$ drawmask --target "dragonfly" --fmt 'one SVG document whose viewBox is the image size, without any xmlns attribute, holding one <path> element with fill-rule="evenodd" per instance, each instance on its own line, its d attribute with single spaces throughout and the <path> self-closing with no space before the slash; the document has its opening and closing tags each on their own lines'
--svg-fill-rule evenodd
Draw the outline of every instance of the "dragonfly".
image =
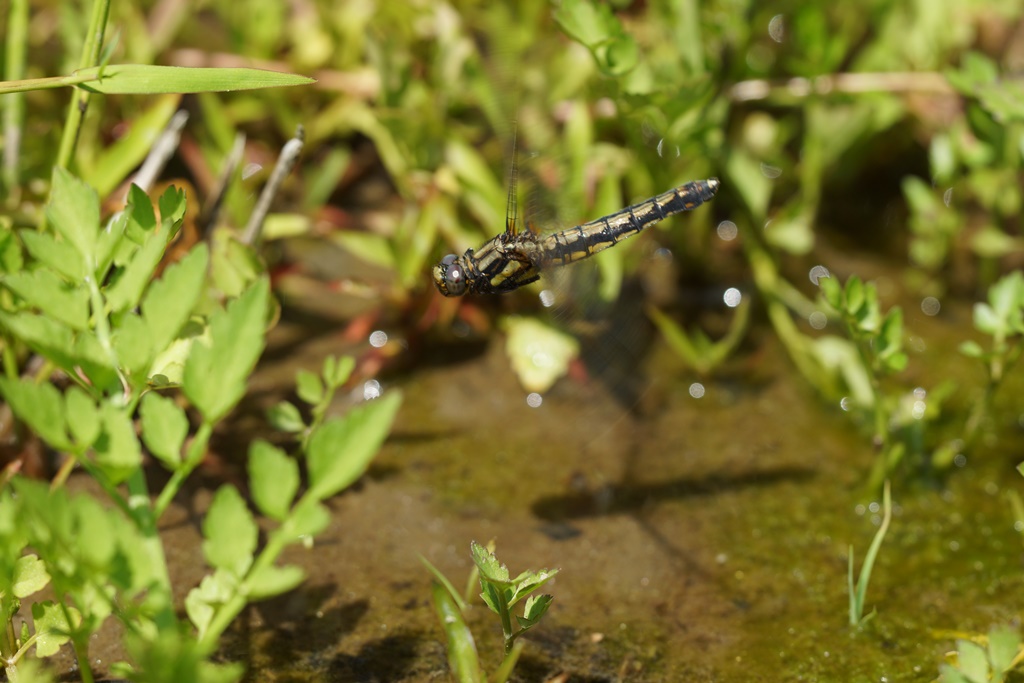
<svg viewBox="0 0 1024 683">
<path fill-rule="evenodd" d="M 447 297 L 458 297 L 467 294 L 491 294 L 511 292 L 538 280 L 545 269 L 586 259 L 677 213 L 693 210 L 712 199 L 720 187 L 718 178 L 692 181 L 606 216 L 565 230 L 544 235 L 528 222 L 525 229 L 521 229 L 518 213 L 516 161 L 512 161 L 506 215 L 506 229 L 475 250 L 471 248 L 461 255 L 448 254 L 432 268 L 432 277 L 440 293 Z"/>
</svg>

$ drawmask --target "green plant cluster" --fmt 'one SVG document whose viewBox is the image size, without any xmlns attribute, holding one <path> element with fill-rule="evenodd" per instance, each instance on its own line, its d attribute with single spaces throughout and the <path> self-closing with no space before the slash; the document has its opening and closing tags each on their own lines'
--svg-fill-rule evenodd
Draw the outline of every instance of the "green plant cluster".
<svg viewBox="0 0 1024 683">
<path fill-rule="evenodd" d="M 212 570 L 184 601 L 188 621 L 179 618 L 158 526 L 167 508 L 205 456 L 214 430 L 240 401 L 261 352 L 274 305 L 264 267 L 255 253 L 235 240 L 218 236 L 172 260 L 169 247 L 179 239 L 186 212 L 185 192 L 170 186 L 155 207 L 142 189 L 132 184 L 123 210 L 102 222 L 98 188 L 106 197 L 151 150 L 154 132 L 166 124 L 181 94 L 308 84 L 311 78 L 244 68 L 187 68 L 111 62 L 115 43 L 104 43 L 111 4 L 99 0 L 88 16 L 68 12 L 64 39 L 70 50 L 79 49 L 77 68 L 68 60 L 57 67 L 69 75 L 28 78 L 26 63 L 28 3 L 13 2 L 8 16 L 3 107 L 6 144 L 2 180 L 11 207 L 22 197 L 33 169 L 19 159 L 25 116 L 23 92 L 76 86 L 57 150 L 28 150 L 48 158 L 49 198 L 42 216 L 4 215 L 0 221 L 0 338 L 3 367 L 0 394 L 21 425 L 21 445 L 38 438 L 63 461 L 50 487 L 6 470 L 0 495 L 0 606 L 3 623 L 0 651 L 8 680 L 44 680 L 28 653 L 44 659 L 70 641 L 82 680 L 94 680 L 89 640 L 110 619 L 118 620 L 131 661 L 111 664 L 111 671 L 133 681 L 228 681 L 241 677 L 241 665 L 211 663 L 221 635 L 247 604 L 293 589 L 305 575 L 298 566 L 275 564 L 286 545 L 311 542 L 330 518 L 323 501 L 350 485 L 364 471 L 389 430 L 402 396 L 398 392 L 328 420 L 325 405 L 353 371 L 352 360 L 326 359 L 322 376 L 302 372 L 300 397 L 314 397 L 314 420 L 306 426 L 294 406 L 284 413 L 289 431 L 302 431 L 298 460 L 266 442 L 254 441 L 248 459 L 249 486 L 256 509 L 276 524 L 261 536 L 253 510 L 233 485 L 221 486 L 202 520 L 203 556 Z M 82 134 L 91 94 L 172 94 L 138 117 L 136 129 L 97 157 L 92 137 Z M 64 483 L 75 466 L 85 470 L 104 495 L 70 494 Z M 144 466 L 147 452 L 170 476 L 158 491 L 152 491 Z M 64 170 L 74 162 L 89 174 L 91 186 Z M 31 618 L 16 626 L 23 600 L 31 600 Z M 43 588 L 54 598 L 40 600 Z"/>
<path fill-rule="evenodd" d="M 466 596 L 462 596 L 442 573 L 425 559 L 421 559 L 436 579 L 432 591 L 434 607 L 448 641 L 448 661 L 454 678 L 461 683 L 479 683 L 490 679 L 494 683 L 503 683 L 510 677 L 523 648 L 523 642 L 518 639 L 538 623 L 547 612 L 553 598 L 548 594 L 533 595 L 539 588 L 555 577 L 559 570 L 524 571 L 513 579 L 506 566 L 498 561 L 494 553 L 493 544 L 486 546 L 471 542 L 471 553 L 475 566 L 469 580 Z M 498 616 L 503 633 L 504 659 L 489 679 L 481 669 L 474 639 L 464 617 L 469 607 L 469 593 L 474 581 L 478 581 L 481 597 L 486 606 Z M 525 599 L 521 615 L 515 614 L 512 608 Z"/>
<path fill-rule="evenodd" d="M 910 261 L 920 267 L 926 277 L 921 287 L 941 295 L 948 287 L 943 275 L 955 250 L 967 251 L 976 257 L 980 280 L 984 285 L 993 282 L 1000 270 L 1000 261 L 1021 256 L 1024 246 L 1013 228 L 1022 207 L 1021 175 L 1024 170 L 1024 154 L 1017 143 L 1024 129 L 1024 89 L 1019 82 L 1004 77 L 998 64 L 988 56 L 974 52 L 965 54 L 959 68 L 947 69 L 946 79 L 963 99 L 964 115 L 955 119 L 947 129 L 936 131 L 929 144 L 931 185 L 920 178 L 907 177 L 902 187 L 910 210 L 909 223 L 912 238 L 909 249 Z"/>
<path fill-rule="evenodd" d="M 940 683 L 1001 683 L 1007 679 L 1007 674 L 1020 665 L 1024 658 L 1024 648 L 1017 630 L 1009 627 L 999 626 L 990 630 L 983 644 L 966 639 L 958 640 L 954 663 L 941 665 Z"/>
<path fill-rule="evenodd" d="M 4 368 L 0 391 L 17 418 L 48 446 L 68 459 L 51 487 L 15 475 L 0 495 L 0 542 L 3 546 L 0 597 L 6 629 L 0 643 L 9 679 L 17 681 L 19 664 L 34 645 L 36 657 L 52 656 L 68 640 L 73 644 L 83 680 L 92 680 L 88 640 L 111 617 L 121 622 L 132 661 L 112 668 L 133 681 L 237 680 L 241 667 L 209 663 L 222 633 L 248 603 L 293 589 L 304 578 L 301 568 L 274 564 L 285 546 L 314 538 L 330 520 L 323 501 L 350 485 L 365 469 L 388 432 L 401 398 L 396 392 L 338 418 L 324 419 L 324 405 L 352 371 L 352 361 L 326 360 L 323 378 L 304 372 L 302 395 L 320 400 L 313 424 L 291 423 L 303 431 L 301 461 L 264 442 L 254 441 L 248 457 L 249 484 L 257 510 L 277 523 L 262 542 L 253 513 L 234 485 L 218 489 L 203 520 L 203 555 L 213 571 L 188 596 L 185 606 L 191 625 L 178 619 L 158 525 L 168 506 L 206 452 L 212 432 L 244 395 L 246 382 L 262 351 L 271 303 L 267 278 L 251 270 L 251 258 L 210 257 L 209 248 L 201 244 L 157 276 L 161 260 L 182 224 L 185 195 L 172 187 L 159 200 L 159 218 L 148 198 L 136 187 L 125 210 L 103 228 L 96 191 L 58 168 L 46 217 L 53 232 L 1 230 L 0 325 L 3 334 Z M 87 494 L 70 494 L 62 484 L 73 465 L 85 469 L 104 491 L 106 504 Z M 33 602 L 31 627 L 13 628 L 21 603 L 49 585 L 56 599 Z M 143 453 L 148 451 L 171 476 L 159 491 L 150 491 Z M 23 353 L 33 353 L 43 361 L 33 376 L 18 377 Z M 163 392 L 176 387 L 195 410 L 200 422 L 194 430 L 180 400 Z M 240 289 L 223 306 L 213 282 Z M 300 462 L 304 461 L 309 484 L 300 494 Z"/>
</svg>

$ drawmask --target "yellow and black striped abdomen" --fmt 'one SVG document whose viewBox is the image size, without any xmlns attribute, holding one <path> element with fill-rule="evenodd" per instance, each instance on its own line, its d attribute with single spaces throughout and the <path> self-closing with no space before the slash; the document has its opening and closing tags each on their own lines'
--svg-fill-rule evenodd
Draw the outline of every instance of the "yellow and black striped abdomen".
<svg viewBox="0 0 1024 683">
<path fill-rule="evenodd" d="M 607 216 L 546 237 L 538 246 L 545 265 L 566 264 L 587 258 L 611 246 L 674 214 L 694 209 L 713 198 L 721 184 L 716 177 L 707 180 L 693 181 Z"/>
</svg>

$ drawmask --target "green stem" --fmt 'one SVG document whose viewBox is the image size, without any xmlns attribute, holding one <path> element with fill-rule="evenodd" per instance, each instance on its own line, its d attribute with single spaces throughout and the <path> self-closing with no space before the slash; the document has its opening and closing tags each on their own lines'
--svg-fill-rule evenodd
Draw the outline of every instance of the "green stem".
<svg viewBox="0 0 1024 683">
<path fill-rule="evenodd" d="M 90 96 L 89 91 L 78 89 L 71 99 L 55 165 L 65 169 L 69 167 L 83 118 L 89 102 Z M 80 69 L 98 65 L 102 48 L 109 11 L 109 0 L 94 0 L 90 21 L 79 64 Z"/>
<path fill-rule="evenodd" d="M 514 643 L 514 635 L 512 631 L 511 614 L 507 600 L 505 597 L 503 589 L 499 588 L 498 593 L 500 597 L 499 604 L 499 615 L 501 619 L 504 641 L 504 653 L 507 657 L 511 653 Z"/>
<path fill-rule="evenodd" d="M 100 80 L 98 75 L 90 73 L 86 75 L 77 75 L 55 76 L 25 79 L 8 80 L 0 83 L 0 95 L 12 94 L 67 87 Z"/>
<path fill-rule="evenodd" d="M 90 665 L 89 651 L 88 647 L 90 634 L 82 632 L 81 625 L 77 625 L 70 611 L 66 596 L 73 594 L 69 587 L 55 575 L 51 574 L 51 578 L 55 595 L 60 596 L 56 603 L 62 611 L 66 622 L 70 627 L 70 639 L 79 668 L 79 675 L 83 683 L 93 683 L 94 680 Z"/>
<path fill-rule="evenodd" d="M 798 329 L 780 293 L 780 278 L 774 262 L 769 254 L 758 242 L 753 234 L 745 234 L 743 241 L 744 247 L 755 283 L 764 300 L 768 316 L 776 333 L 794 364 L 802 376 L 822 395 L 832 399 L 837 392 L 829 373 L 824 372 L 808 348 L 808 340 Z"/>
<path fill-rule="evenodd" d="M 95 329 L 97 341 L 106 354 L 111 366 L 115 371 L 121 383 L 126 398 L 131 399 L 131 387 L 121 369 L 116 351 L 113 347 L 110 323 L 106 313 L 106 307 L 104 299 L 95 278 L 92 274 L 96 271 L 93 259 L 89 256 L 86 266 L 90 274 L 85 279 L 89 289 L 91 305 L 95 322 Z"/>
<path fill-rule="evenodd" d="M 248 602 L 252 578 L 274 563 L 286 547 L 296 536 L 288 519 L 268 536 L 266 545 L 256 558 L 237 590 L 225 603 L 218 608 L 207 628 L 199 637 L 199 645 L 213 648 L 222 634 L 237 617 Z M 316 504 L 315 500 L 306 496 L 295 505 L 292 516 L 305 505 Z"/>
<path fill-rule="evenodd" d="M 964 444 L 963 451 L 969 453 L 975 444 L 980 433 L 983 420 L 990 412 L 994 399 L 1003 379 L 1019 359 L 1022 349 L 1021 344 L 1017 343 L 1011 346 L 1006 340 L 1002 331 L 995 331 L 993 341 L 993 355 L 987 366 L 988 378 L 982 398 L 973 404 L 964 428 Z"/>
<path fill-rule="evenodd" d="M 202 460 L 213 429 L 213 424 L 205 420 L 200 426 L 195 436 L 189 446 L 185 460 L 173 473 L 170 479 L 161 492 L 153 508 L 154 519 L 158 521 L 191 472 L 197 467 Z"/>
<path fill-rule="evenodd" d="M 13 623 L 13 616 L 17 611 L 16 607 L 11 602 L 17 599 L 12 596 L 5 595 L 0 597 L 0 607 L 5 615 L 9 614 L 12 618 L 7 620 L 4 626 L 3 636 L 0 640 L 0 655 L 3 659 L 5 671 L 9 682 L 15 683 L 19 680 L 17 666 L 20 652 L 17 646 L 17 637 Z"/>
<path fill-rule="evenodd" d="M 980 433 L 980 428 L 985 417 L 989 413 L 998 385 L 990 374 L 981 399 L 973 403 L 965 424 L 963 452 L 970 453 Z"/>
<path fill-rule="evenodd" d="M 847 317 L 846 322 L 848 334 L 853 340 L 862 364 L 869 379 L 869 385 L 871 393 L 874 439 L 880 452 L 886 453 L 889 443 L 889 431 L 877 366 L 871 355 L 870 344 L 859 334 L 856 322 Z"/>
<path fill-rule="evenodd" d="M 494 683 L 504 683 L 510 678 L 513 671 L 524 646 L 523 641 L 516 641 L 513 646 L 510 652 L 507 653 L 498 669 L 494 675 Z"/>
<path fill-rule="evenodd" d="M 16 205 L 19 194 L 18 172 L 19 166 L 20 143 L 24 129 L 24 97 L 19 95 L 0 100 L 3 108 L 3 133 L 4 145 L 2 178 L 8 199 L 8 206 L 12 208 Z M 5 78 L 9 79 L 20 78 L 25 74 L 28 37 L 28 22 L 29 12 L 27 0 L 12 0 L 8 14 L 7 43 L 5 53 Z"/>
<path fill-rule="evenodd" d="M 329 381 L 325 383 L 324 394 L 318 404 L 312 408 L 311 413 L 313 418 L 305 430 L 300 443 L 302 450 L 305 452 L 308 447 L 310 438 L 322 424 L 338 387 Z"/>
<path fill-rule="evenodd" d="M 151 586 L 149 591 L 151 599 L 158 589 L 161 593 L 161 609 L 165 616 L 173 615 L 173 591 L 166 557 L 157 524 L 158 516 L 151 505 L 148 485 L 143 468 L 139 466 L 127 480 L 129 495 L 127 503 L 129 516 L 133 520 L 143 536 L 143 550 L 150 560 L 150 564 L 156 575 L 158 586 Z"/>
</svg>

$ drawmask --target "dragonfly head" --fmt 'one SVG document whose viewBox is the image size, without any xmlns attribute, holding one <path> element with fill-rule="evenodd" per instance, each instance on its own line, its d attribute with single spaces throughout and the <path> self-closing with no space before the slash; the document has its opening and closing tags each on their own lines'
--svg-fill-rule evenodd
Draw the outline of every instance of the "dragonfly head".
<svg viewBox="0 0 1024 683">
<path fill-rule="evenodd" d="M 457 297 L 463 295 L 466 291 L 467 285 L 464 268 L 455 254 L 447 254 L 433 269 L 432 273 L 435 284 L 440 292 L 447 297 Z"/>
</svg>

